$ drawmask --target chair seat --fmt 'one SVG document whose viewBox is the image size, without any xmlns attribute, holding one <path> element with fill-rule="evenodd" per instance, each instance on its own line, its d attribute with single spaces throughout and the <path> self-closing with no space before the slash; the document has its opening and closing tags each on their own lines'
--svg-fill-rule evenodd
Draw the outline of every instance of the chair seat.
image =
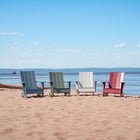
<svg viewBox="0 0 140 140">
<path fill-rule="evenodd" d="M 121 89 L 111 88 L 106 88 L 102 90 L 104 91 L 102 92 L 107 93 L 111 93 L 120 94 L 121 93 Z"/>
<path fill-rule="evenodd" d="M 70 88 L 54 88 L 53 91 L 54 89 L 54 93 L 65 93 L 70 92 Z"/>
<path fill-rule="evenodd" d="M 81 87 L 83 88 L 80 87 L 76 90 L 79 92 L 95 92 L 95 88 L 91 87 Z"/>
<path fill-rule="evenodd" d="M 42 89 L 26 89 L 27 94 L 40 93 L 44 93 L 44 90 Z"/>
</svg>

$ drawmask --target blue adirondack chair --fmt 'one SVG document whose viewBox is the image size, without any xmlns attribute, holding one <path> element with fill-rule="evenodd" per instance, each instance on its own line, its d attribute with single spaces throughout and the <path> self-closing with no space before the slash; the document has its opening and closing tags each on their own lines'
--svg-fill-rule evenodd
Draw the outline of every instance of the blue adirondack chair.
<svg viewBox="0 0 140 140">
<path fill-rule="evenodd" d="M 66 82 L 68 83 L 68 87 L 65 87 L 64 84 L 65 83 L 63 77 L 63 73 L 61 72 L 49 72 L 50 82 L 49 81 L 51 89 L 50 96 L 54 96 L 54 93 L 64 93 L 65 97 L 68 93 L 70 96 L 70 90 L 71 82 L 70 81 Z"/>
<path fill-rule="evenodd" d="M 21 95 L 23 97 L 27 98 L 27 94 L 37 94 L 39 97 L 41 93 L 42 95 L 43 97 L 44 95 L 44 82 L 41 82 L 41 88 L 40 89 L 36 87 L 38 86 L 36 84 L 37 80 L 36 82 L 35 72 L 33 71 L 20 71 L 21 80 L 23 89 L 23 91 Z"/>
</svg>

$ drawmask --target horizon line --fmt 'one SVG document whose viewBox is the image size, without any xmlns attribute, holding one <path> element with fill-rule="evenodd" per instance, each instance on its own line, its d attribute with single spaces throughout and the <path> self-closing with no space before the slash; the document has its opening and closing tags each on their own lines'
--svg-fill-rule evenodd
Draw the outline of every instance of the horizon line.
<svg viewBox="0 0 140 140">
<path fill-rule="evenodd" d="M 95 69 L 99 68 L 103 69 L 107 69 L 120 68 L 140 68 L 140 67 L 80 67 L 78 68 L 75 67 L 71 68 L 0 68 L 1 69 L 13 69 L 11 70 L 16 69 L 18 70 L 19 69 Z"/>
</svg>

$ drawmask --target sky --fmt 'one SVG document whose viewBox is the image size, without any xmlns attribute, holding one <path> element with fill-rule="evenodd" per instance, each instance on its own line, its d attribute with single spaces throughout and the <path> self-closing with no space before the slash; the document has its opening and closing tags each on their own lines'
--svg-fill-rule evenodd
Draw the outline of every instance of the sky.
<svg viewBox="0 0 140 140">
<path fill-rule="evenodd" d="M 0 68 L 11 68 L 15 69 L 26 68 L 98 68 L 125 67 L 140 67 L 140 0 L 0 0 Z"/>
</svg>

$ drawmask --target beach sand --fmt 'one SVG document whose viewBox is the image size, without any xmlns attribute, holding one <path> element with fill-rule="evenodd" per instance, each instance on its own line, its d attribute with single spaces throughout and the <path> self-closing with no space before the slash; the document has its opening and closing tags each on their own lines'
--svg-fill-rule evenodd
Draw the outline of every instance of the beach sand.
<svg viewBox="0 0 140 140">
<path fill-rule="evenodd" d="M 94 97 L 92 94 L 83 94 L 81 96 L 77 96 L 76 91 L 72 89 L 71 95 L 73 96 L 68 97 L 61 94 L 56 94 L 55 93 L 56 97 L 48 97 L 49 90 L 45 90 L 45 97 L 37 97 L 32 95 L 27 99 L 21 97 L 21 89 L 11 89 L 1 88 L 0 91 L 0 140 L 113 140 L 140 140 L 140 98 L 131 96 L 127 97 L 112 97 L 114 96 L 102 97 L 101 93 L 96 93 Z M 89 95 L 85 97 L 84 95 Z"/>
</svg>

